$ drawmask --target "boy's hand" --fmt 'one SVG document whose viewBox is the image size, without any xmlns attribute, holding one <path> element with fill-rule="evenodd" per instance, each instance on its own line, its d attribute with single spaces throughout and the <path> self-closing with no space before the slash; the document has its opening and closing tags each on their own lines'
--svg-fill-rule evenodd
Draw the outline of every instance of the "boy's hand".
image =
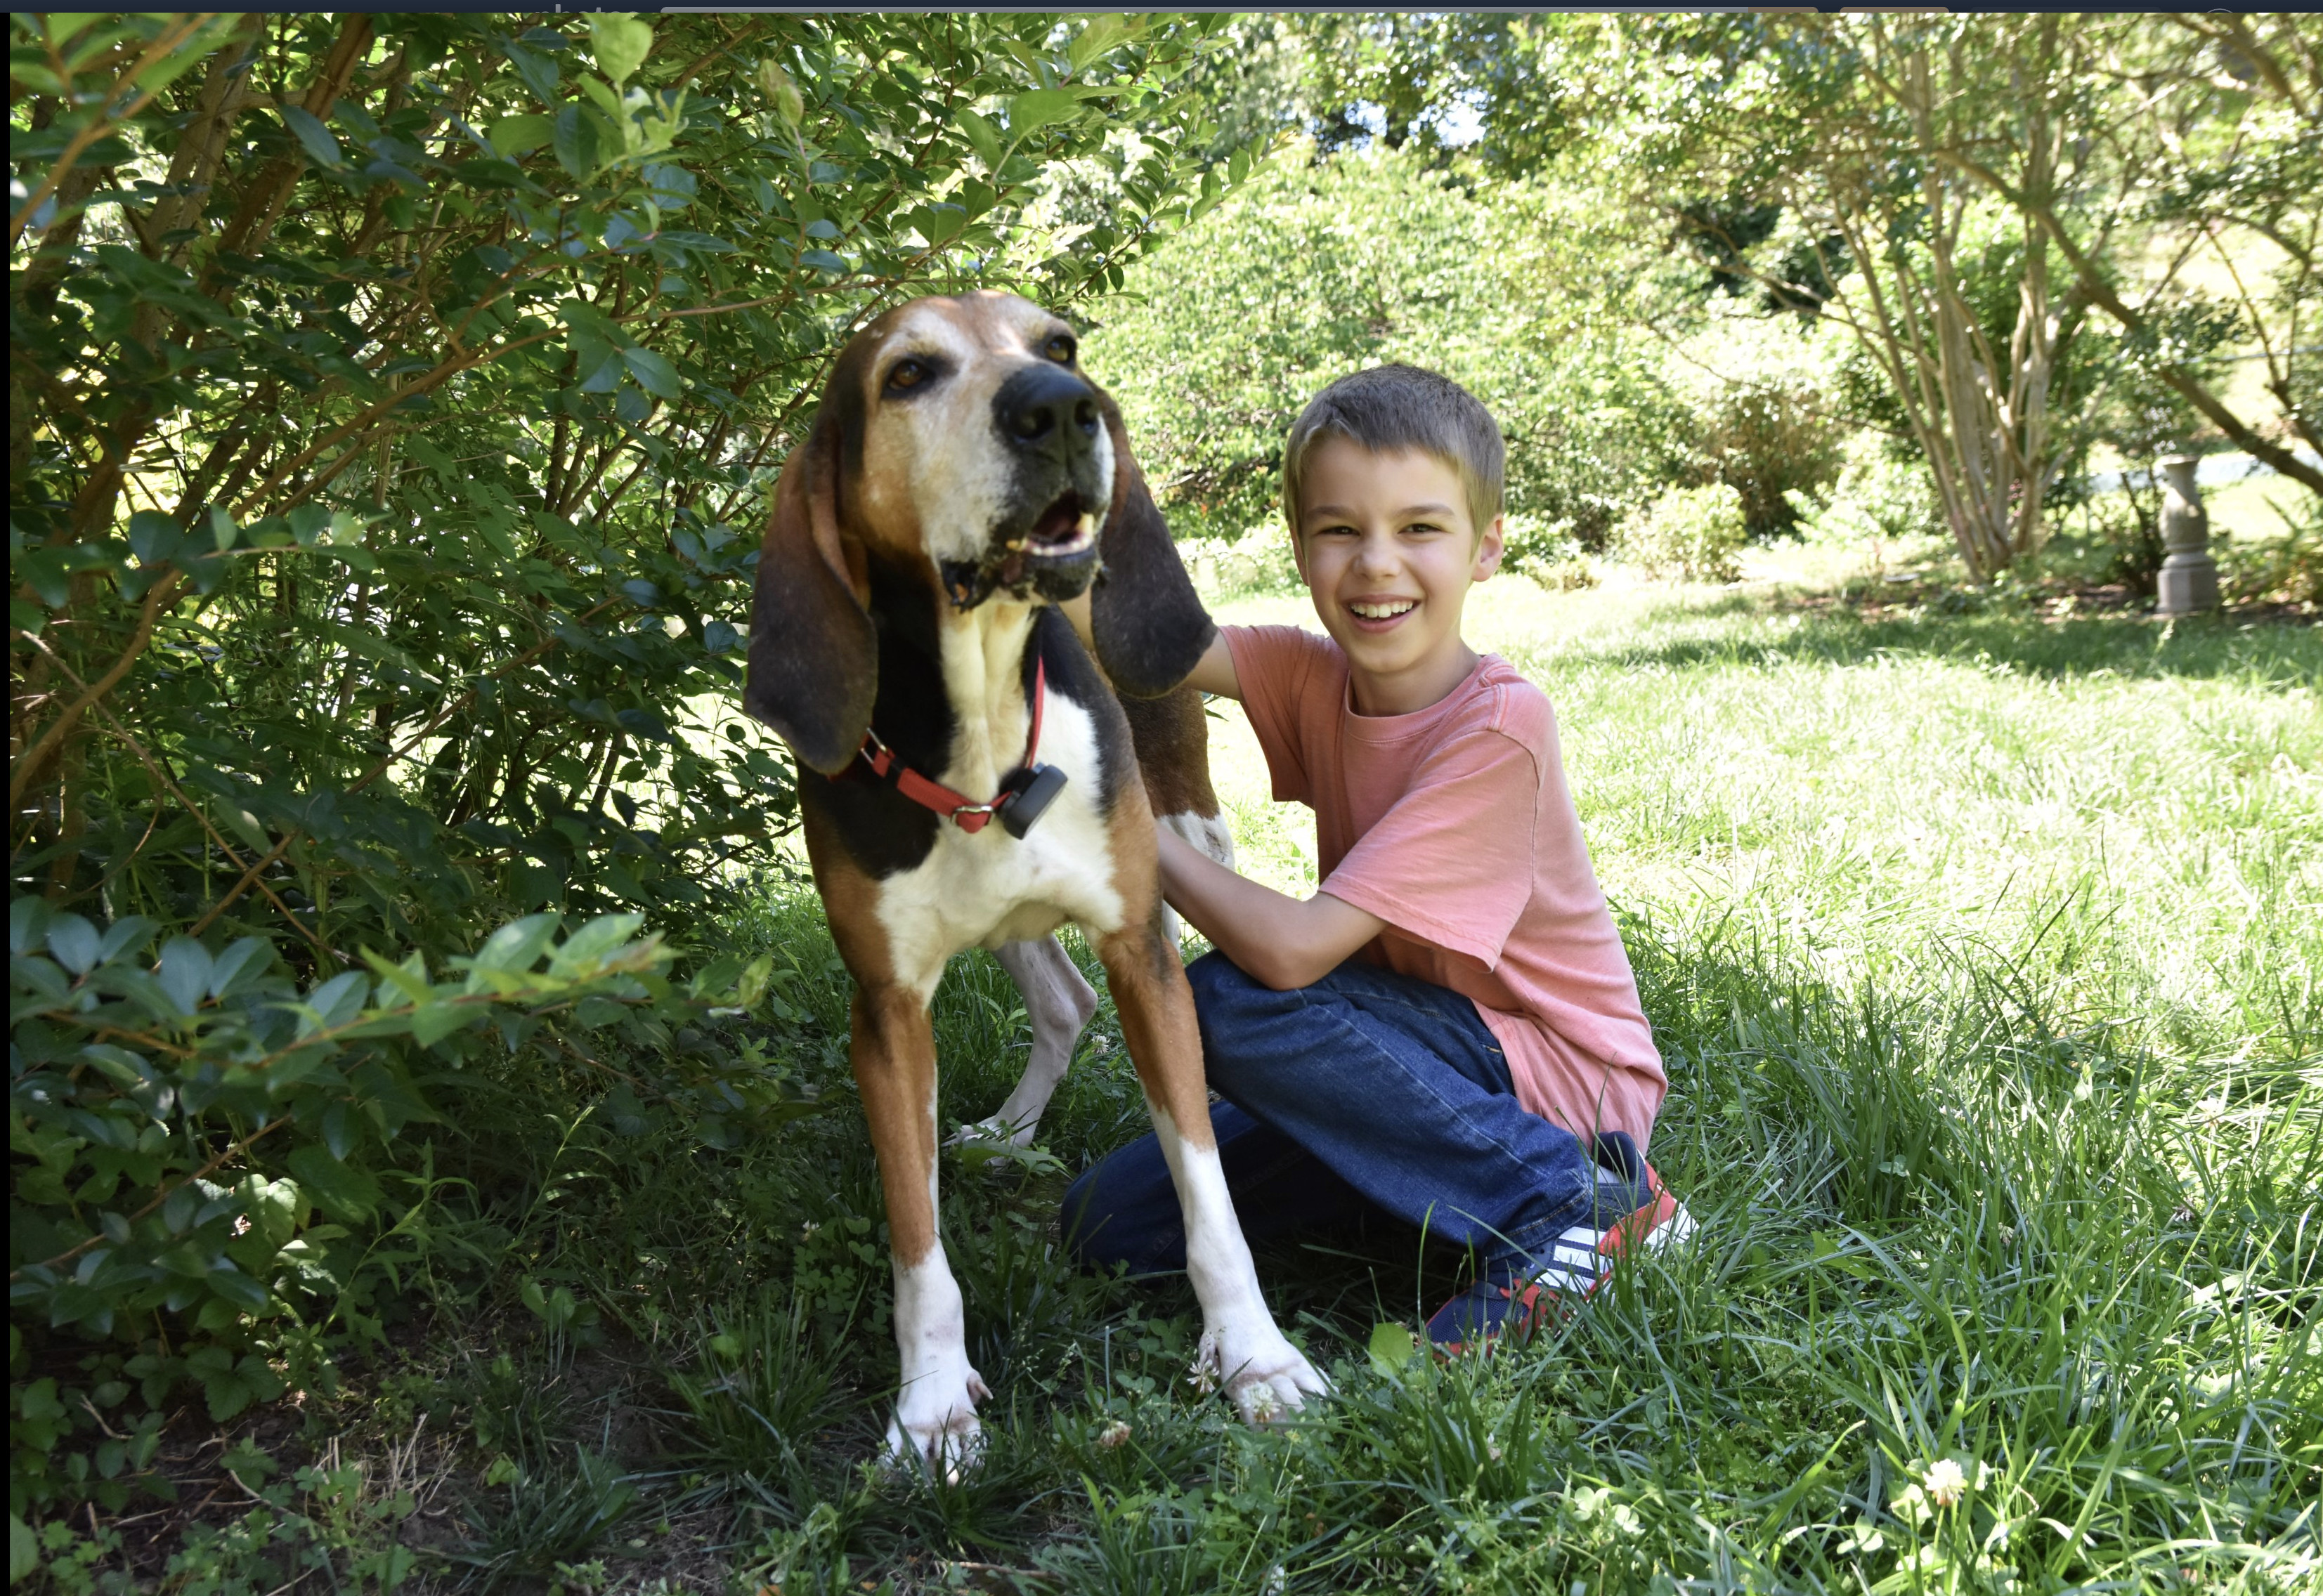
<svg viewBox="0 0 2323 1596">
<path fill-rule="evenodd" d="M 1204 854 L 1168 828 L 1157 828 L 1160 870 L 1165 897 L 1175 910 L 1248 976 L 1272 989 L 1287 991 L 1313 984 L 1386 929 L 1386 922 L 1326 893 L 1299 900 L 1243 876 Z"/>
</svg>

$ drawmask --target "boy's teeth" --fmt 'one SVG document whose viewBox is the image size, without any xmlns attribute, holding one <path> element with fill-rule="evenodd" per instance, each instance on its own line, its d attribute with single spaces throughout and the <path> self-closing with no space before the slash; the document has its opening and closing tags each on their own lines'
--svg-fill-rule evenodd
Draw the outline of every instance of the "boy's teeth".
<svg viewBox="0 0 2323 1596">
<path fill-rule="evenodd" d="M 1405 612 L 1415 607 L 1411 601 L 1373 604 L 1354 603 L 1348 606 L 1356 615 L 1366 619 L 1387 619 Z"/>
</svg>

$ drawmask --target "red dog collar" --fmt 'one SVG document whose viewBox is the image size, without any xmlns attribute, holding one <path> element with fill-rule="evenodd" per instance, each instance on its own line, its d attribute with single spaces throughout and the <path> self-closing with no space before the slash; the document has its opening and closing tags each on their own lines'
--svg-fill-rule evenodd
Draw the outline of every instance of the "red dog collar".
<svg viewBox="0 0 2323 1596">
<path fill-rule="evenodd" d="M 1037 658 L 1028 742 L 1023 763 L 1010 773 L 993 799 L 980 803 L 923 775 L 905 765 L 868 728 L 858 753 L 877 776 L 891 781 L 901 794 L 972 834 L 980 831 L 996 814 L 1011 835 L 1022 839 L 1066 784 L 1065 773 L 1036 763 L 1045 696 L 1045 661 Z"/>
</svg>

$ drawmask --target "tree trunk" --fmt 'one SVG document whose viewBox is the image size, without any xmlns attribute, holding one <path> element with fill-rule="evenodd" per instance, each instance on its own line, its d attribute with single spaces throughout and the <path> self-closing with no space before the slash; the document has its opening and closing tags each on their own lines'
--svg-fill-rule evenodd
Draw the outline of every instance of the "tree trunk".
<svg viewBox="0 0 2323 1596">
<path fill-rule="evenodd" d="M 2060 320 L 2049 288 L 2045 238 L 2031 216 L 2022 216 L 2025 252 L 2015 287 L 2016 325 L 2005 343 L 1981 323 L 1962 279 L 1958 252 L 1976 194 L 1942 157 L 1956 140 L 1950 123 L 1976 64 L 1953 52 L 1937 60 L 1922 46 L 1901 53 L 1891 70 L 1873 72 L 1870 82 L 1905 115 L 1920 171 L 1915 194 L 1925 266 L 1907 243 L 1914 221 L 1900 196 L 1873 181 L 1859 145 L 1841 140 L 1827 146 L 1820 174 L 1828 206 L 1863 282 L 1863 306 L 1848 307 L 1854 333 L 1884 371 L 1926 454 L 1940 503 L 1970 578 L 1982 582 L 2038 549 L 2043 530 L 2042 505 L 2061 460 L 2049 410 Z M 2025 189 L 2046 196 L 2052 181 L 2059 133 L 2043 100 L 2056 34 L 2052 20 L 2043 19 L 2036 59 L 2016 61 L 2014 97 L 2025 109 L 2020 135 Z M 1888 48 L 1885 29 L 1874 23 L 1868 36 L 1876 55 Z"/>
</svg>

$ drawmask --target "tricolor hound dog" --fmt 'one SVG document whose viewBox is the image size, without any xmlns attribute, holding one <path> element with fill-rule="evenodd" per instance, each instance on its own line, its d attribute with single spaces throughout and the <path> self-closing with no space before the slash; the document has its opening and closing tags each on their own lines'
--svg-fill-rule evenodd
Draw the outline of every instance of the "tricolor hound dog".
<svg viewBox="0 0 2323 1596">
<path fill-rule="evenodd" d="M 1022 298 L 987 292 L 916 301 L 888 312 L 849 342 L 832 369 L 817 421 L 780 476 L 756 583 L 745 704 L 794 750 L 804 840 L 836 944 L 855 981 L 849 1053 L 877 1156 L 891 1231 L 902 1383 L 888 1444 L 948 1469 L 972 1456 L 979 1441 L 975 1403 L 989 1392 L 966 1354 L 961 1297 L 937 1235 L 936 1060 L 927 1004 L 950 955 L 974 946 L 1005 950 L 1036 1011 L 1079 1032 L 1062 954 L 1036 941 L 1072 921 L 1097 949 L 1183 1207 L 1189 1276 L 1205 1316 L 1200 1353 L 1249 1420 L 1288 1412 L 1324 1382 L 1272 1320 L 1234 1210 L 1211 1133 L 1196 1015 L 1159 890 L 1153 813 L 1124 701 L 1161 699 L 1180 683 L 1215 636 L 1131 454 L 1116 406 L 1080 373 L 1072 330 Z M 1200 709 L 1191 696 L 1133 712 L 1162 746 L 1201 735 Z M 1094 664 L 1059 605 L 1088 593 Z"/>
</svg>

